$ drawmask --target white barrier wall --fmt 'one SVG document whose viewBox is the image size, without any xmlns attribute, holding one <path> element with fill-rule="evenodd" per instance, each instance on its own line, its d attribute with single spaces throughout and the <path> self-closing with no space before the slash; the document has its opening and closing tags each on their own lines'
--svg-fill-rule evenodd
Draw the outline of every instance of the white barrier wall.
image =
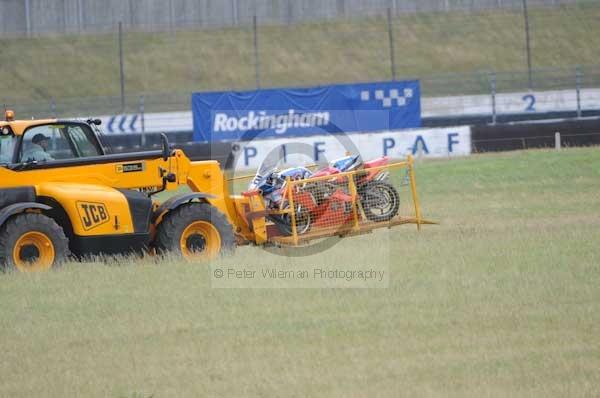
<svg viewBox="0 0 600 398">
<path fill-rule="evenodd" d="M 577 107 L 577 95 L 575 90 L 562 90 L 558 91 L 499 93 L 496 97 L 496 114 L 510 114 L 562 111 L 575 111 Z M 436 117 L 470 115 L 492 115 L 492 100 L 490 95 L 468 95 L 466 96 L 440 97 L 425 97 L 421 98 L 422 117 Z M 192 111 L 180 112 L 146 113 L 143 118 L 144 130 L 148 133 L 171 132 L 191 132 L 193 128 Z M 98 117 L 102 120 L 104 129 L 107 134 L 136 133 L 142 133 L 142 117 L 138 114 L 128 114 L 124 115 L 109 115 Z M 582 89 L 580 93 L 580 102 L 582 110 L 600 109 L 600 89 Z"/>
<path fill-rule="evenodd" d="M 146 113 L 143 117 L 139 114 L 106 115 L 97 117 L 102 121 L 103 130 L 107 134 L 133 134 L 145 132 L 148 133 L 173 132 L 191 132 L 193 129 L 193 119 L 191 110 L 183 112 L 174 112 Z"/>
<path fill-rule="evenodd" d="M 274 153 L 279 158 L 284 159 L 284 163 L 291 166 L 319 162 L 326 162 L 346 155 L 347 152 L 353 153 L 360 153 L 364 160 L 385 156 L 393 158 L 403 158 L 410 153 L 417 156 L 432 157 L 463 156 L 471 154 L 471 131 L 469 126 L 380 132 L 376 133 L 362 133 L 342 135 L 323 135 L 303 137 L 296 137 L 256 140 L 238 143 L 235 149 L 236 157 L 234 164 L 235 170 L 257 169 L 264 159 Z"/>
<path fill-rule="evenodd" d="M 539 91 L 507 93 L 497 93 L 496 98 L 496 114 L 540 113 L 562 111 L 575 111 L 577 107 L 577 94 L 575 90 L 558 90 L 556 91 Z M 464 96 L 421 98 L 422 117 L 436 117 L 470 115 L 492 115 L 492 95 L 467 95 Z M 600 109 L 600 89 L 581 89 L 580 94 L 580 105 L 582 110 Z"/>
</svg>

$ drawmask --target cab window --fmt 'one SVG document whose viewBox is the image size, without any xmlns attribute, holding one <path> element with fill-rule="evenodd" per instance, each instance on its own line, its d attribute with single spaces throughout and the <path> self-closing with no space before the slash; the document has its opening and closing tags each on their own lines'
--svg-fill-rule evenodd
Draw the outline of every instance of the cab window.
<svg viewBox="0 0 600 398">
<path fill-rule="evenodd" d="M 30 128 L 25 132 L 21 146 L 19 157 L 19 162 L 43 162 L 87 157 L 100 155 L 100 151 L 96 145 L 91 131 L 86 131 L 84 126 L 73 124 L 49 124 Z"/>
<path fill-rule="evenodd" d="M 12 163 L 13 159 L 14 151 L 16 143 L 16 137 L 11 134 L 10 135 L 6 134 L 6 135 L 2 134 L 0 137 L 0 167 L 5 166 Z"/>
<path fill-rule="evenodd" d="M 68 126 L 68 133 L 73 143 L 75 149 L 79 157 L 85 157 L 96 156 L 100 155 L 100 154 L 97 148 L 94 144 L 95 141 L 90 139 L 90 133 L 83 130 L 81 126 L 73 125 Z"/>
<path fill-rule="evenodd" d="M 24 135 L 20 150 L 19 162 L 45 162 L 55 160 L 72 158 L 73 154 L 69 146 L 63 129 L 59 128 L 65 126 L 53 125 L 42 125 L 29 128 Z"/>
</svg>

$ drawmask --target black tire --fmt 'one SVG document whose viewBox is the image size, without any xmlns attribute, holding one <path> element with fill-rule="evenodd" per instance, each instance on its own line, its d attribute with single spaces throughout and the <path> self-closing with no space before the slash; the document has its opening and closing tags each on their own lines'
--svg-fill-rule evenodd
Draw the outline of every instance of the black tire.
<svg viewBox="0 0 600 398">
<path fill-rule="evenodd" d="M 297 234 L 300 235 L 307 233 L 310 229 L 312 224 L 312 218 L 310 213 L 306 208 L 301 208 L 300 212 L 296 211 L 296 220 Z M 271 220 L 276 226 L 280 232 L 286 236 L 290 236 L 293 235 L 291 216 L 286 214 L 287 215 L 279 215 L 271 216 Z M 285 205 L 284 209 L 288 207 Z"/>
<path fill-rule="evenodd" d="M 12 217 L 4 224 L 0 230 L 0 265 L 3 270 L 14 270 L 25 271 L 44 270 L 58 266 L 64 262 L 69 256 L 68 240 L 62 228 L 51 218 L 39 213 L 24 213 Z M 32 233 L 41 236 L 50 243 L 53 251 L 53 258 L 50 264 L 44 260 L 44 256 L 36 244 L 25 244 L 18 253 L 19 258 L 15 259 L 15 247 L 27 234 L 31 235 Z M 43 248 L 42 251 L 49 250 Z"/>
<path fill-rule="evenodd" d="M 300 235 L 307 233 L 311 229 L 313 220 L 312 214 L 307 208 L 296 205 L 296 224 L 297 234 Z M 290 213 L 283 215 L 276 215 L 270 217 L 273 222 L 281 233 L 287 236 L 293 235 L 292 222 Z M 316 206 L 317 204 L 314 193 L 314 189 L 310 188 L 305 191 L 310 194 L 313 205 Z M 289 202 L 286 202 L 282 207 L 283 210 L 289 208 Z"/>
<path fill-rule="evenodd" d="M 372 181 L 360 188 L 359 193 L 361 197 L 361 203 L 367 219 L 374 222 L 383 222 L 388 221 L 398 214 L 400 203 L 399 195 L 396 189 L 390 184 L 380 181 Z M 376 209 L 380 209 L 382 205 L 387 205 L 388 209 L 378 214 L 374 213 Z"/>
<path fill-rule="evenodd" d="M 195 202 L 187 204 L 181 206 L 167 214 L 157 228 L 156 238 L 154 244 L 159 253 L 171 252 L 192 259 L 189 255 L 201 255 L 208 245 L 209 249 L 212 242 L 206 242 L 211 239 L 210 236 L 205 236 L 200 233 L 194 234 L 188 238 L 189 243 L 186 246 L 186 252 L 182 251 L 181 243 L 184 232 L 193 224 L 199 222 L 203 222 L 206 224 L 211 224 L 218 233 L 220 242 L 217 254 L 233 253 L 236 243 L 232 227 L 223 214 L 214 207 L 207 203 L 201 203 Z M 203 241 L 205 248 L 201 247 Z M 211 254 L 208 251 L 204 254 Z"/>
</svg>

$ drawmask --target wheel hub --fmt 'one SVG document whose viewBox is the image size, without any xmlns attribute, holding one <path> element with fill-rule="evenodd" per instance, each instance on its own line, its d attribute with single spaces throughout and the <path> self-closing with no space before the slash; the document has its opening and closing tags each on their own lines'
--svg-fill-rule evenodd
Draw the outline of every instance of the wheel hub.
<svg viewBox="0 0 600 398">
<path fill-rule="evenodd" d="M 186 241 L 186 246 L 190 252 L 194 253 L 198 253 L 204 251 L 206 247 L 206 239 L 203 235 L 199 234 L 193 234 L 188 237 Z"/>
<path fill-rule="evenodd" d="M 40 256 L 40 251 L 37 246 L 36 246 L 32 244 L 27 244 L 23 246 L 22 246 L 19 251 L 19 258 L 24 262 L 28 263 L 32 263 L 38 260 Z"/>
<path fill-rule="evenodd" d="M 221 247 L 221 238 L 219 232 L 210 222 L 199 220 L 189 224 L 184 230 L 181 236 L 180 241 L 181 252 L 186 259 L 211 259 L 217 256 Z"/>
<path fill-rule="evenodd" d="M 12 255 L 16 268 L 22 271 L 43 271 L 51 268 L 55 260 L 55 248 L 50 238 L 44 233 L 36 231 L 30 231 L 22 235 L 15 243 Z"/>
</svg>

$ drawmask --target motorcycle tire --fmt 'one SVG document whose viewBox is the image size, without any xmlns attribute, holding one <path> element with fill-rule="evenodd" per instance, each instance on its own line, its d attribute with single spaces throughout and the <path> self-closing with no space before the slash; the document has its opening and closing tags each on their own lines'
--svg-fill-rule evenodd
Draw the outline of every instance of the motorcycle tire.
<svg viewBox="0 0 600 398">
<path fill-rule="evenodd" d="M 296 231 L 298 235 L 302 235 L 310 230 L 312 223 L 312 218 L 310 212 L 305 208 L 300 208 L 300 211 L 296 211 Z M 293 234 L 291 219 L 291 215 L 277 215 L 270 217 L 271 221 L 276 225 L 280 232 L 286 236 L 289 236 Z M 287 204 L 284 208 L 287 208 Z"/>
<path fill-rule="evenodd" d="M 380 181 L 372 181 L 367 183 L 359 189 L 360 199 L 365 215 L 368 220 L 375 222 L 383 222 L 388 221 L 397 215 L 399 210 L 400 202 L 399 194 L 393 186 L 387 183 Z M 378 215 L 377 210 L 381 211 Z M 385 210 L 381 209 L 385 206 Z"/>
</svg>

